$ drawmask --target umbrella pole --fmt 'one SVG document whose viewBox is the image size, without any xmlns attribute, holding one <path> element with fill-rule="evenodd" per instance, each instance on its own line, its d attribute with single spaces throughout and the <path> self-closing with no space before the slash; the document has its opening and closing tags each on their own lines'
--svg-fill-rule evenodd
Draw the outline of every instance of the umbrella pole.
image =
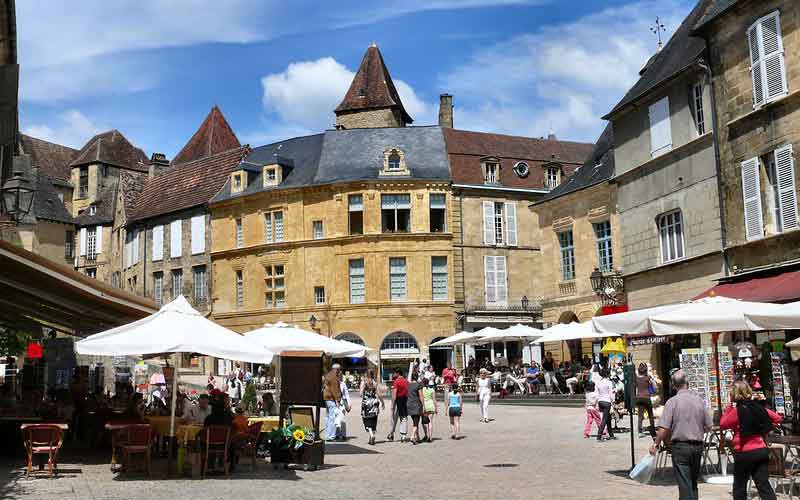
<svg viewBox="0 0 800 500">
<path fill-rule="evenodd" d="M 721 418 L 722 412 L 721 385 L 723 382 L 723 377 L 721 371 L 719 359 L 719 351 L 718 346 L 719 332 L 712 333 L 714 362 L 715 364 L 717 375 L 717 382 L 716 386 L 717 398 L 717 413 L 718 418 Z"/>
<path fill-rule="evenodd" d="M 175 418 L 177 394 L 177 386 L 178 370 L 180 366 L 180 353 L 175 353 L 174 358 L 173 377 L 171 395 L 171 404 L 170 427 L 168 446 L 168 475 L 172 470 L 172 461 L 173 445 L 175 438 Z"/>
</svg>

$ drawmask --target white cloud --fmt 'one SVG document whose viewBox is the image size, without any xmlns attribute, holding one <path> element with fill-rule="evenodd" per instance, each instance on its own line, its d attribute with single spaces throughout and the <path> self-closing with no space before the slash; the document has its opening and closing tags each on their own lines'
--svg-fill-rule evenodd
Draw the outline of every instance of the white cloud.
<svg viewBox="0 0 800 500">
<path fill-rule="evenodd" d="M 84 145 L 87 140 L 104 129 L 98 126 L 80 111 L 74 109 L 70 109 L 58 115 L 56 126 L 49 125 L 37 124 L 22 128 L 23 133 L 30 135 L 37 138 L 79 149 Z"/>
<path fill-rule="evenodd" d="M 283 72 L 266 75 L 261 81 L 263 89 L 262 103 L 267 113 L 274 113 L 281 121 L 276 125 L 284 130 L 304 130 L 308 133 L 317 132 L 331 127 L 335 121 L 333 111 L 341 101 L 347 91 L 355 73 L 331 57 L 325 57 L 314 61 L 292 62 Z M 417 95 L 413 88 L 403 80 L 393 79 L 403 104 L 416 123 L 422 124 L 430 123 L 433 108 Z M 254 137 L 263 137 L 263 133 L 254 133 Z M 275 136 L 271 131 L 266 131 L 267 136 Z"/>
<path fill-rule="evenodd" d="M 440 82 L 443 90 L 453 93 L 456 106 L 455 123 L 458 128 L 493 131 L 542 137 L 552 130 L 561 138 L 594 141 L 604 126 L 600 117 L 610 110 L 638 78 L 638 72 L 655 50 L 655 41 L 649 29 L 655 11 L 671 13 L 661 17 L 673 33 L 691 7 L 686 0 L 646 0 L 617 8 L 607 9 L 566 24 L 544 27 L 477 51 L 468 62 L 443 75 Z"/>
</svg>

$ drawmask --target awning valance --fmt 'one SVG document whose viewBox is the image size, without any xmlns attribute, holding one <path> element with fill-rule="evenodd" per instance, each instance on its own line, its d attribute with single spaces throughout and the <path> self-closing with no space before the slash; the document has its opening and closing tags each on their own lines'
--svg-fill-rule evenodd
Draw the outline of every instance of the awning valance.
<svg viewBox="0 0 800 500">
<path fill-rule="evenodd" d="M 720 283 L 700 294 L 694 299 L 715 295 L 755 302 L 772 302 L 777 303 L 800 300 L 800 270 L 795 270 L 764 276 L 764 275 Z"/>
</svg>

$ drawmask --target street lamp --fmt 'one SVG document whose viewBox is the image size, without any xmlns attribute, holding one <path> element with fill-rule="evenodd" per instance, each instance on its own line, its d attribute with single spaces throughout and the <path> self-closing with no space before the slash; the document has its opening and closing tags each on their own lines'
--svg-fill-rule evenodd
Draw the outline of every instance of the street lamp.
<svg viewBox="0 0 800 500">
<path fill-rule="evenodd" d="M 2 186 L 2 195 L 1 199 L 3 212 L 16 223 L 21 222 L 25 216 L 29 213 L 32 205 L 34 194 L 34 190 L 30 180 L 26 179 L 21 171 L 16 171 L 11 178 L 6 181 Z"/>
<path fill-rule="evenodd" d="M 312 330 L 315 330 L 316 332 L 317 321 L 318 321 L 316 317 L 312 314 L 309 319 L 309 325 L 311 326 Z"/>
<path fill-rule="evenodd" d="M 529 304 L 529 300 L 526 295 L 522 295 L 524 296 L 521 299 L 521 304 L 523 311 L 527 311 L 528 309 Z"/>
<path fill-rule="evenodd" d="M 618 305 L 624 298 L 624 280 L 619 271 L 614 271 L 607 273 L 602 272 L 596 267 L 590 276 L 591 287 L 594 293 L 600 297 L 603 305 Z"/>
</svg>

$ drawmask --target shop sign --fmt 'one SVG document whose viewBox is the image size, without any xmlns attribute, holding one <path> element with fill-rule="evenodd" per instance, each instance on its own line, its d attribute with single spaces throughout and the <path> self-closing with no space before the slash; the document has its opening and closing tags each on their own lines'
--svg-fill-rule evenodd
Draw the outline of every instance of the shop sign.
<svg viewBox="0 0 800 500">
<path fill-rule="evenodd" d="M 642 337 L 634 338 L 629 340 L 629 345 L 634 346 L 638 346 L 669 343 L 670 336 L 659 336 L 653 335 L 651 336 Z"/>
</svg>

